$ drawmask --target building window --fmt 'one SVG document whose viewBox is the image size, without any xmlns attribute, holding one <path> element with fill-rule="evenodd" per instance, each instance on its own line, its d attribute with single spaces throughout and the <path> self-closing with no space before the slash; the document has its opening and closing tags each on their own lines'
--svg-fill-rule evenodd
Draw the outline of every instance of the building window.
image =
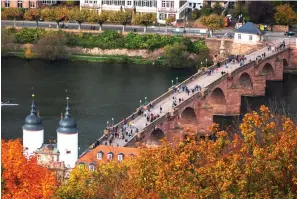
<svg viewBox="0 0 297 199">
<path fill-rule="evenodd" d="M 55 160 L 54 156 L 51 156 L 53 162 L 54 160 L 55 162 Z"/>
<path fill-rule="evenodd" d="M 132 153 L 131 152 L 130 157 L 134 157 L 136 156 Z"/>
<path fill-rule="evenodd" d="M 174 8 L 174 1 L 170 1 L 170 8 Z"/>
<path fill-rule="evenodd" d="M 129 6 L 131 6 L 132 2 L 130 1 L 128 1 L 127 4 Z"/>
<path fill-rule="evenodd" d="M 97 153 L 97 159 L 100 160 L 103 158 L 103 152 L 101 151 Z"/>
<path fill-rule="evenodd" d="M 238 34 L 238 39 L 241 40 L 241 34 Z"/>
<path fill-rule="evenodd" d="M 93 3 L 96 4 L 97 4 L 97 0 L 94 0 Z"/>
<path fill-rule="evenodd" d="M 41 160 L 41 156 L 39 154 L 37 157 L 37 160 Z"/>
<path fill-rule="evenodd" d="M 35 6 L 34 2 L 33 1 L 29 1 L 29 4 L 30 8 L 34 8 Z"/>
<path fill-rule="evenodd" d="M 123 155 L 125 154 L 121 153 L 119 154 L 118 155 L 118 161 L 122 161 L 123 159 Z"/>
<path fill-rule="evenodd" d="M 84 2 L 85 4 L 89 3 L 89 0 L 85 0 Z"/>
<path fill-rule="evenodd" d="M 107 154 L 107 158 L 108 160 L 112 160 L 113 156 L 113 152 L 112 154 L 111 152 Z"/>
<path fill-rule="evenodd" d="M 161 20 L 165 20 L 166 18 L 166 14 L 164 13 L 160 13 L 159 18 Z"/>
<path fill-rule="evenodd" d="M 6 0 L 5 2 L 5 6 L 6 8 L 10 7 L 10 0 Z"/>
<path fill-rule="evenodd" d="M 249 40 L 252 41 L 252 35 L 249 35 Z"/>
<path fill-rule="evenodd" d="M 91 171 L 95 171 L 95 166 L 92 162 L 90 165 L 89 163 L 89 170 Z"/>
<path fill-rule="evenodd" d="M 162 7 L 165 7 L 165 1 L 162 1 Z"/>
<path fill-rule="evenodd" d="M 79 167 L 80 169 L 84 169 L 85 167 L 85 163 L 79 163 Z"/>
<path fill-rule="evenodd" d="M 71 150 L 66 150 L 66 154 L 71 154 Z"/>
<path fill-rule="evenodd" d="M 18 8 L 22 8 L 22 0 L 18 0 Z"/>
</svg>

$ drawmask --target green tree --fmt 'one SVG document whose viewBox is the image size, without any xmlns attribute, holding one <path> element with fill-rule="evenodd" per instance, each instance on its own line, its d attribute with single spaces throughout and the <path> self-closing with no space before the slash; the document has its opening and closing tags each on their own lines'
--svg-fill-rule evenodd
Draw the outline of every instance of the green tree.
<svg viewBox="0 0 297 199">
<path fill-rule="evenodd" d="M 211 15 L 212 11 L 212 8 L 209 6 L 204 5 L 201 9 L 200 12 L 202 17 L 203 16 L 207 16 Z"/>
<path fill-rule="evenodd" d="M 153 24 L 156 20 L 156 14 L 154 13 L 145 13 L 141 14 L 135 15 L 134 19 L 134 23 L 136 24 L 143 25 L 144 27 L 144 32 L 146 32 L 147 28 L 148 25 Z"/>
<path fill-rule="evenodd" d="M 176 22 L 175 17 L 171 16 L 169 16 L 166 20 L 165 22 L 166 26 L 166 34 L 168 31 L 168 26 L 172 26 L 172 24 L 175 20 Z"/>
<path fill-rule="evenodd" d="M 19 8 L 13 8 L 11 7 L 4 10 L 4 11 L 8 19 L 11 19 L 11 17 L 14 21 L 14 27 L 16 27 L 16 19 L 22 17 L 23 15 L 23 13 L 21 9 Z"/>
<path fill-rule="evenodd" d="M 89 11 L 85 10 L 86 9 L 81 10 L 78 8 L 73 8 L 75 9 L 71 9 L 68 14 L 69 18 L 69 20 L 71 20 L 76 21 L 79 25 L 79 30 L 81 29 L 81 25 L 82 23 L 87 21 L 89 16 Z"/>
<path fill-rule="evenodd" d="M 210 32 L 210 35 L 212 35 L 212 33 L 216 30 L 218 30 L 224 27 L 224 17 L 222 16 L 220 16 L 216 14 L 212 14 L 209 16 L 204 16 L 199 19 L 203 25 L 207 27 Z"/>
<path fill-rule="evenodd" d="M 276 12 L 274 16 L 274 18 L 277 24 L 286 25 L 291 25 L 297 22 L 297 14 L 295 13 L 290 5 L 291 4 L 283 4 L 285 5 L 280 5 L 276 7 Z"/>
<path fill-rule="evenodd" d="M 29 9 L 29 10 L 25 12 L 24 17 L 25 20 L 33 21 L 32 20 L 36 21 L 36 27 L 38 27 L 38 23 L 41 17 L 41 10 L 37 8 L 32 8 L 34 9 Z"/>
<path fill-rule="evenodd" d="M 212 10 L 213 8 L 213 13 L 218 15 L 222 15 L 221 14 L 223 10 L 223 7 L 221 6 L 219 2 L 216 2 L 213 7 Z"/>
<path fill-rule="evenodd" d="M 234 11 L 233 15 L 234 13 L 234 17 L 239 17 L 241 14 L 243 19 L 244 18 L 245 18 L 247 22 L 248 21 L 250 20 L 248 9 L 248 5 L 244 3 L 239 1 L 239 3 L 238 1 L 235 5 Z"/>
<path fill-rule="evenodd" d="M 196 7 L 192 12 L 191 15 L 192 19 L 195 20 L 199 18 L 201 14 L 200 9 L 199 11 Z"/>
<path fill-rule="evenodd" d="M 189 60 L 188 62 L 188 57 L 187 46 L 184 45 L 179 43 L 174 43 L 176 44 L 165 46 L 164 51 L 164 53 L 165 65 L 169 67 L 180 68 L 187 66 L 188 66 Z"/>
</svg>

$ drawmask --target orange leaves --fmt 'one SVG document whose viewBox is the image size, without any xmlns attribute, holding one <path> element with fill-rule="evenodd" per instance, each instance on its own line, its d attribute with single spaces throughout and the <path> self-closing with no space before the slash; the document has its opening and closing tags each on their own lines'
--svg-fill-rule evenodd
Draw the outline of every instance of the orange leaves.
<svg viewBox="0 0 297 199">
<path fill-rule="evenodd" d="M 53 194 L 57 184 L 55 173 L 45 168 L 41 167 L 37 165 L 37 161 L 35 157 L 28 159 L 24 157 L 22 152 L 23 148 L 20 140 L 11 140 L 7 141 L 1 140 L 1 147 L 2 151 L 1 155 L 3 172 L 2 175 L 2 179 L 4 182 L 4 186 L 5 188 L 1 190 L 2 194 L 2 198 L 26 199 L 43 198 L 51 198 Z"/>
<path fill-rule="evenodd" d="M 68 191 L 72 198 L 115 198 L 134 199 L 139 198 L 143 199 L 176 198 L 186 199 L 199 198 L 272 198 L 294 198 L 297 192 L 297 132 L 296 125 L 288 118 L 272 115 L 267 107 L 262 106 L 259 111 L 246 114 L 240 127 L 242 135 L 235 135 L 233 139 L 229 139 L 226 132 L 220 131 L 216 125 L 212 127 L 216 136 L 216 141 L 199 139 L 187 131 L 188 136 L 181 142 L 175 145 L 165 141 L 157 148 L 143 148 L 138 157 L 120 163 L 112 162 L 105 164 L 99 164 L 93 175 L 93 181 L 88 181 L 88 175 L 83 173 L 78 174 L 86 177 L 77 177 L 64 185 L 63 189 Z M 78 175 L 75 171 L 72 175 Z"/>
</svg>

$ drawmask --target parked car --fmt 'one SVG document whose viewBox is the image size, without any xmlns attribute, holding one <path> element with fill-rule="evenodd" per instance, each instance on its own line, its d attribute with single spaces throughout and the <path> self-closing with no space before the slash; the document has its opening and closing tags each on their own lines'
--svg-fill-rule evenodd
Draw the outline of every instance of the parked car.
<svg viewBox="0 0 297 199">
<path fill-rule="evenodd" d="M 295 34 L 295 32 L 291 31 L 287 32 L 285 32 L 284 35 L 289 36 L 294 36 Z"/>
<path fill-rule="evenodd" d="M 225 16 L 228 17 L 231 22 L 232 20 L 232 16 L 233 15 L 229 14 Z"/>
<path fill-rule="evenodd" d="M 186 33 L 186 31 L 184 27 L 179 27 L 174 29 L 173 28 L 172 33 Z"/>
</svg>

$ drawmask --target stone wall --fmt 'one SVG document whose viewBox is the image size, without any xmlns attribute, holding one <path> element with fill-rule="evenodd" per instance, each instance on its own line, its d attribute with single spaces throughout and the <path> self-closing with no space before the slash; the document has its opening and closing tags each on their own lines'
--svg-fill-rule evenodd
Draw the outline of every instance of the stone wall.
<svg viewBox="0 0 297 199">
<path fill-rule="evenodd" d="M 273 25 L 272 30 L 275 32 L 285 32 L 289 31 L 289 26 L 285 25 Z"/>
</svg>

